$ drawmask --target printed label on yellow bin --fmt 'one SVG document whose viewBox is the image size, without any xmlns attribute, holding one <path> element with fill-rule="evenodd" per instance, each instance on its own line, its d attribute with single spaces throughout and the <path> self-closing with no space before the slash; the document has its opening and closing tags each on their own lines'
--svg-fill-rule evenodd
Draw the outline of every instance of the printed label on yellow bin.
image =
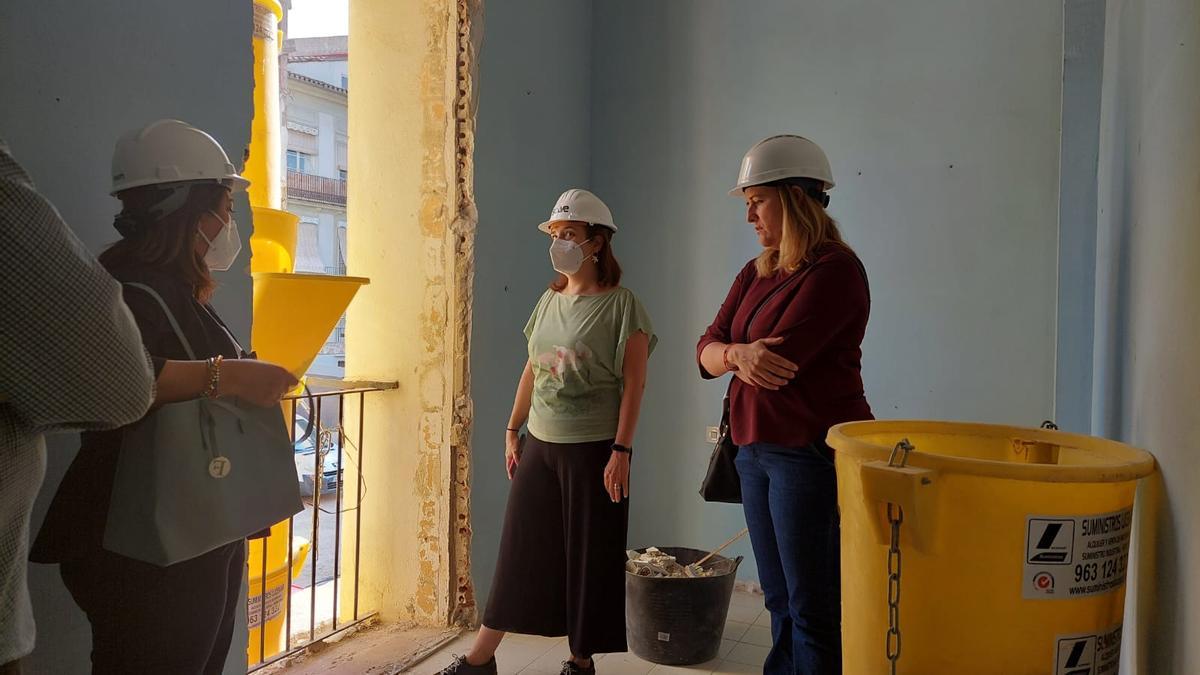
<svg viewBox="0 0 1200 675">
<path fill-rule="evenodd" d="M 248 629 L 258 628 L 263 623 L 262 614 L 266 615 L 265 620 L 269 622 L 281 614 L 283 603 L 284 593 L 287 588 L 286 584 L 267 589 L 265 601 L 260 603 L 261 595 L 249 595 L 247 619 Z"/>
<path fill-rule="evenodd" d="M 1026 524 L 1026 542 L 1024 556 L 1023 597 L 1027 599 L 1067 599 L 1106 593 L 1121 587 L 1125 581 L 1132 521 L 1132 508 L 1116 512 L 1089 516 L 1028 516 Z"/>
<path fill-rule="evenodd" d="M 1118 625 L 1102 633 L 1094 634 L 1060 635 L 1055 638 L 1055 662 L 1054 675 L 1116 675 L 1119 669 L 1122 626 Z"/>
</svg>

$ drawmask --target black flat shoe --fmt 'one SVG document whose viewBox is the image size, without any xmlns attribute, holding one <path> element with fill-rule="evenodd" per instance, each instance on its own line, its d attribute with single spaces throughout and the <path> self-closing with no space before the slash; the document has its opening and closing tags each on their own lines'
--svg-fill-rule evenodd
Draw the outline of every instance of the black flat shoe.
<svg viewBox="0 0 1200 675">
<path fill-rule="evenodd" d="M 494 655 L 487 663 L 478 666 L 469 664 L 465 656 L 456 656 L 454 662 L 449 665 L 445 668 L 439 671 L 438 675 L 497 675 L 497 667 Z M 581 672 L 590 672 L 588 671 L 578 671 Z"/>
<path fill-rule="evenodd" d="M 596 671 L 595 666 L 595 660 L 591 658 L 591 663 L 589 667 L 585 668 L 570 660 L 566 660 L 562 664 L 560 675 L 595 675 Z"/>
</svg>

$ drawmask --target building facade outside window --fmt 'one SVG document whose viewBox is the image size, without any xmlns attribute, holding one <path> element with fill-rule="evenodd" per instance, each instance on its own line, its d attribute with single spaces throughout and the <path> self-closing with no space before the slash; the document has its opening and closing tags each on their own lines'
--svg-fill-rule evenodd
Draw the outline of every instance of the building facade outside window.
<svg viewBox="0 0 1200 675">
<path fill-rule="evenodd" d="M 287 150 L 287 170 L 304 174 L 315 174 L 317 165 L 316 159 L 313 155 L 295 150 Z"/>
<path fill-rule="evenodd" d="M 295 271 L 299 273 L 346 275 L 345 252 L 347 235 L 346 192 L 348 145 L 348 42 L 345 36 L 285 39 L 283 49 L 287 69 L 281 78 L 281 109 L 287 161 L 287 191 L 286 210 L 301 217 L 298 229 Z M 345 322 L 342 317 L 309 370 L 310 374 L 340 378 L 344 373 Z"/>
</svg>

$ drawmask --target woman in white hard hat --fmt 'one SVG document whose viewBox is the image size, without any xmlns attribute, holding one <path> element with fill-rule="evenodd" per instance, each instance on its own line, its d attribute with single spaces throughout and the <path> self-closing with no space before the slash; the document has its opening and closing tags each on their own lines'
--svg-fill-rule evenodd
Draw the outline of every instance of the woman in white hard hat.
<svg viewBox="0 0 1200 675">
<path fill-rule="evenodd" d="M 538 302 L 525 328 L 529 354 L 518 387 L 505 438 L 507 472 L 512 482 L 491 593 L 473 648 L 442 671 L 446 675 L 496 674 L 495 651 L 506 632 L 568 637 L 572 657 L 561 666 L 564 675 L 594 673 L 593 654 L 625 651 L 624 576 L 631 450 L 646 378 L 647 360 L 656 343 L 650 319 L 633 292 L 620 286 L 621 269 L 612 251 L 612 238 L 617 229 L 608 208 L 591 192 L 575 189 L 563 193 L 541 230 L 551 236 L 550 259 L 558 276 Z M 518 437 L 519 429 L 527 423 L 528 437 Z"/>
<path fill-rule="evenodd" d="M 766 673 L 828 674 L 841 672 L 839 517 L 833 451 L 823 442 L 829 427 L 839 423 L 873 418 L 861 380 L 861 346 L 871 305 L 865 269 L 826 210 L 833 181 L 826 154 L 814 143 L 799 136 L 782 135 L 764 139 L 745 154 L 737 184 L 729 194 L 743 198 L 763 252 L 742 269 L 696 350 L 702 377 L 711 379 L 731 372 L 729 429 L 739 449 L 735 463 L 740 478 L 743 504 L 767 608 L 772 618 L 773 646 L 763 667 Z"/>
<path fill-rule="evenodd" d="M 99 260 L 118 281 L 146 285 L 165 302 L 200 361 L 191 361 L 158 300 L 145 290 L 126 286 L 123 294 L 153 362 L 156 378 L 155 405 L 206 397 L 232 396 L 261 406 L 276 405 L 297 380 L 281 366 L 250 359 L 208 302 L 216 285 L 211 272 L 229 269 L 242 246 L 232 214 L 232 191 L 249 185 L 237 172 L 218 143 L 205 132 L 175 120 L 161 120 L 119 139 L 113 161 L 113 192 L 124 205 L 114 224 L 123 238 L 100 255 Z M 84 433 L 82 447 L 59 487 L 30 556 L 36 562 L 58 563 L 66 586 L 93 626 L 93 673 L 221 673 L 231 643 L 236 613 L 246 608 L 240 589 L 245 563 L 245 540 L 235 541 L 191 560 L 163 567 L 108 552 L 102 544 L 123 429 Z"/>
</svg>

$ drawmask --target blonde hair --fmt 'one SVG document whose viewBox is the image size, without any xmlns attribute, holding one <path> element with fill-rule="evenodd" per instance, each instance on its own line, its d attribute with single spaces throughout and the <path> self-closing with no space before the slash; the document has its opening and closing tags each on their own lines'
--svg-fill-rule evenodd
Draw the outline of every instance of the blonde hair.
<svg viewBox="0 0 1200 675">
<path fill-rule="evenodd" d="M 813 251 L 822 246 L 832 244 L 848 248 L 842 238 L 836 222 L 827 212 L 823 206 L 800 185 L 792 184 L 774 184 L 782 206 L 782 219 L 781 238 L 778 247 L 765 249 L 756 260 L 756 269 L 759 277 L 770 277 L 782 272 L 791 274 L 810 260 Z"/>
</svg>

